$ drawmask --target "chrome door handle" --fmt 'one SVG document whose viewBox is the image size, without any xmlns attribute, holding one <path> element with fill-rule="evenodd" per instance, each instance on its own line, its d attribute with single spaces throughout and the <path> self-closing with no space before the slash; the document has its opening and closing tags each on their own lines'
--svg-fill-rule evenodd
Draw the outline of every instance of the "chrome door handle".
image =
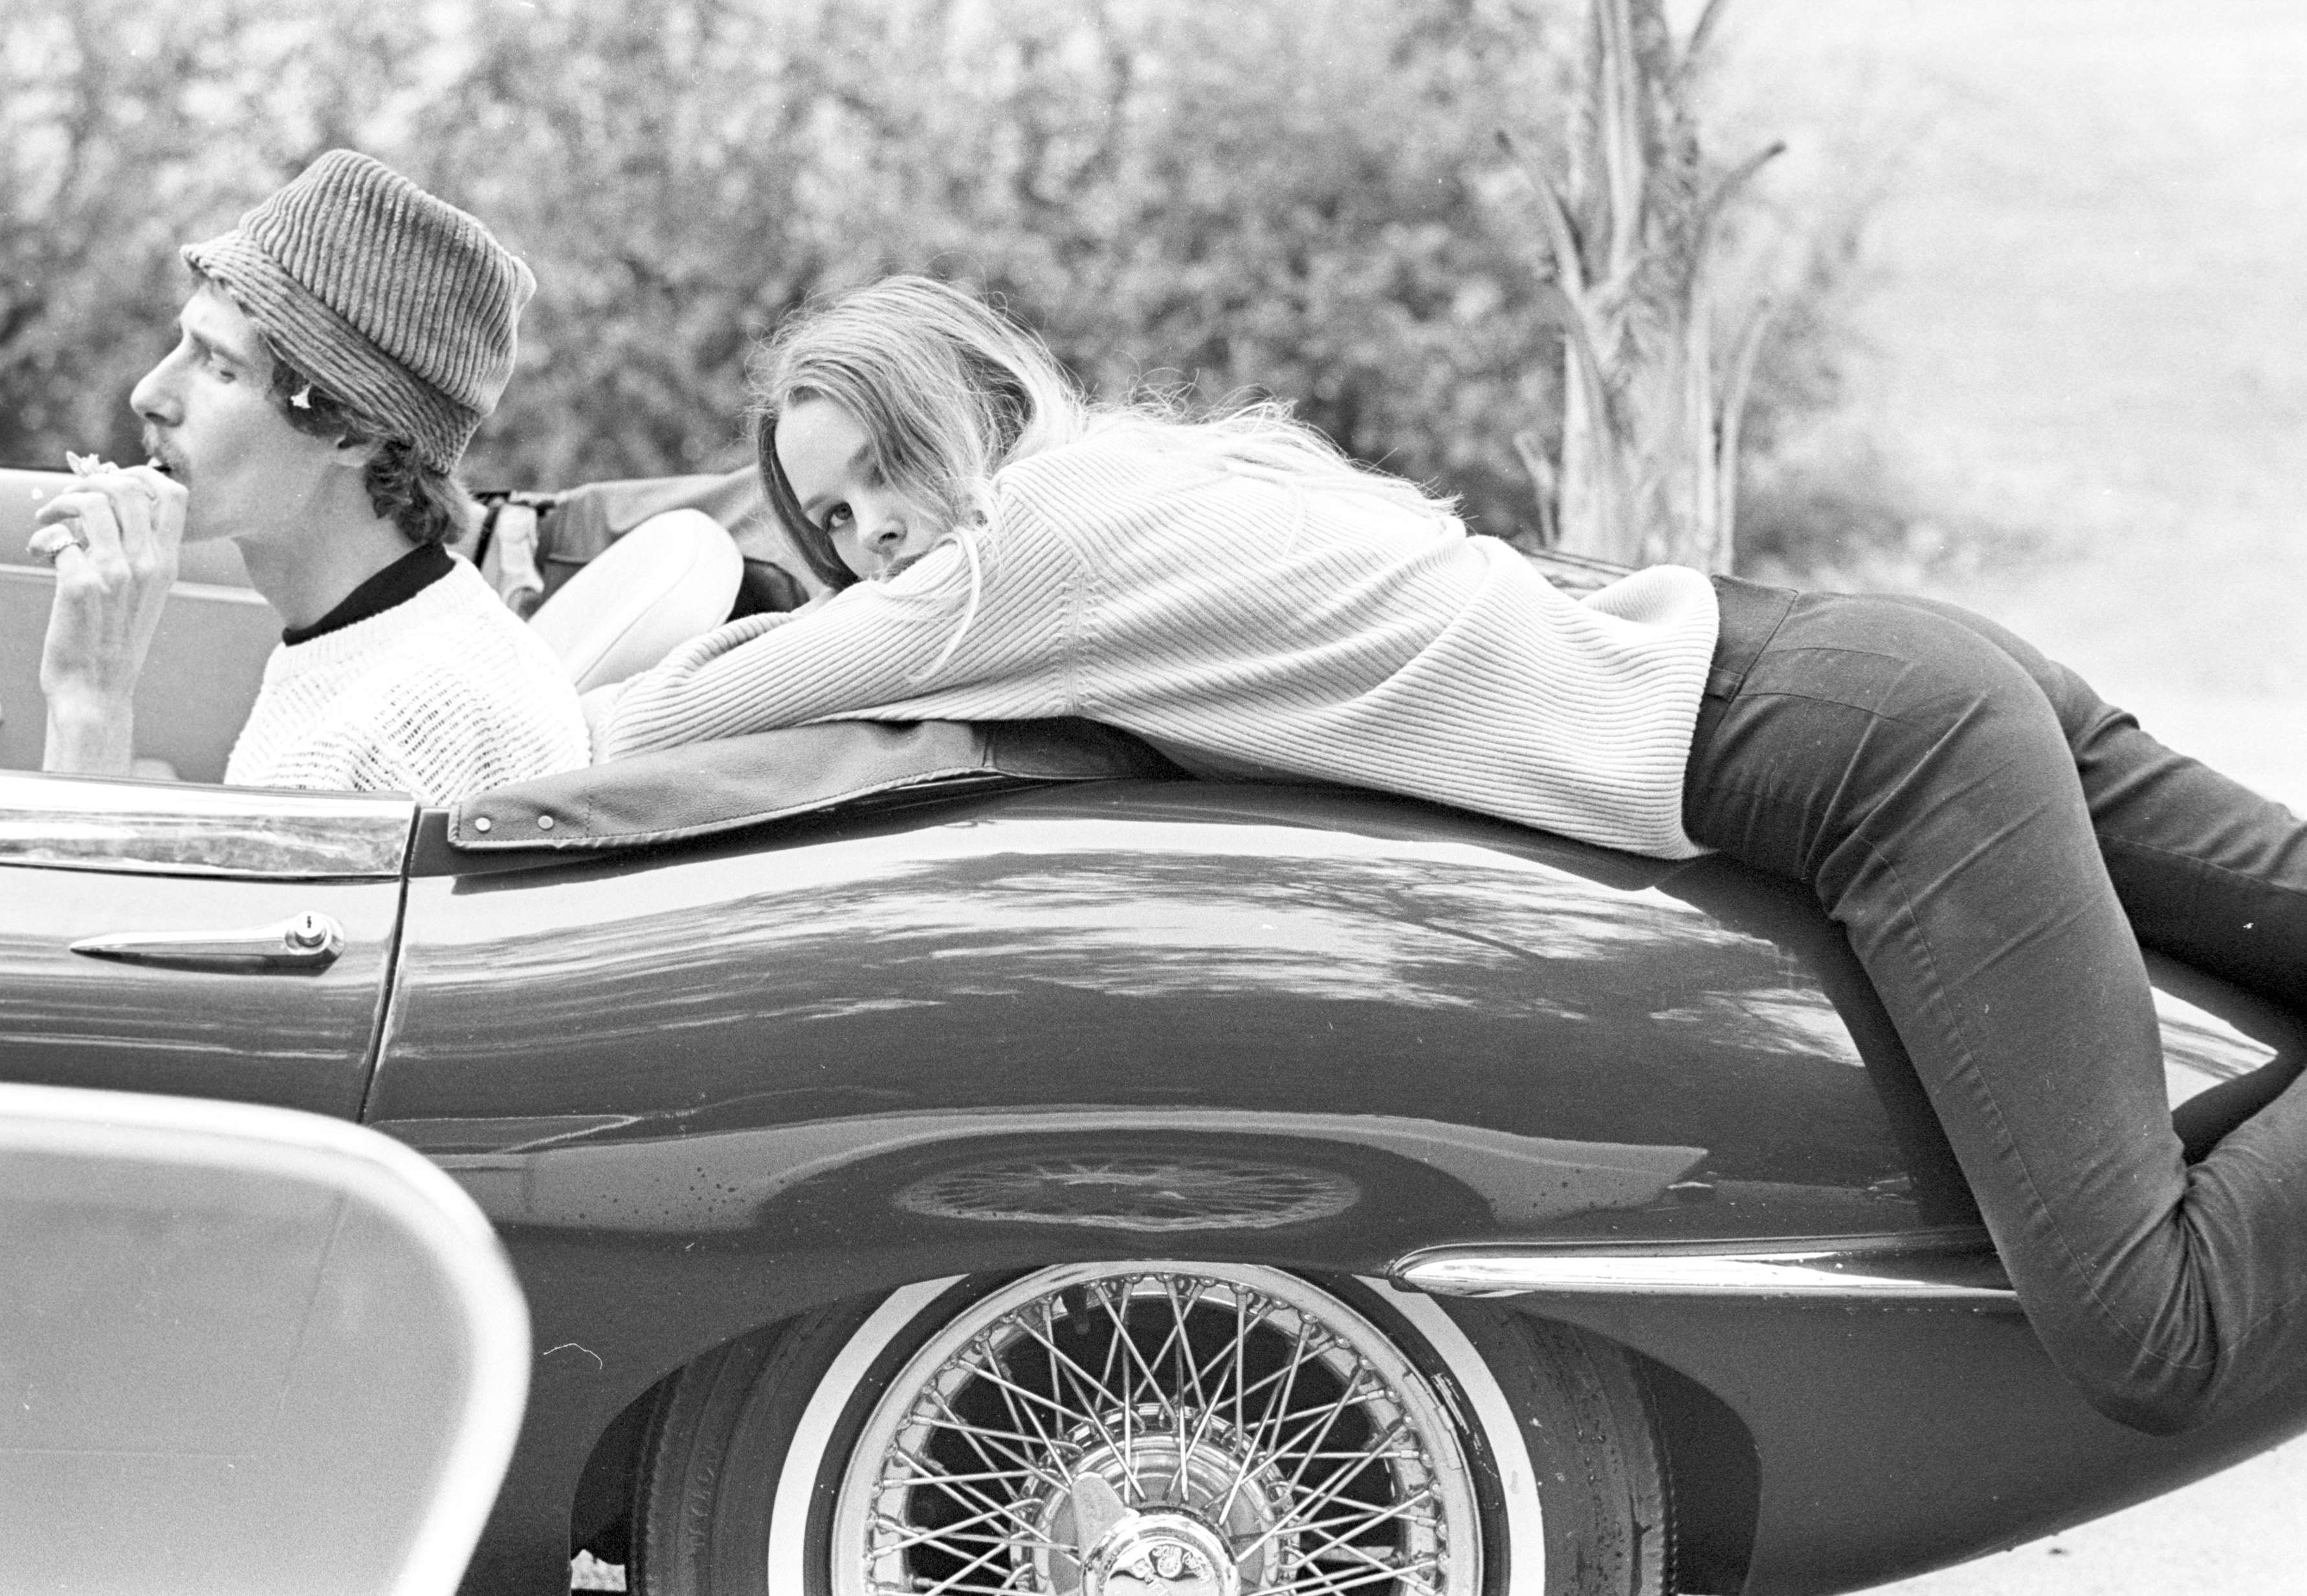
<svg viewBox="0 0 2307 1596">
<path fill-rule="evenodd" d="M 159 966 L 222 973 L 318 973 L 335 962 L 346 940 L 341 926 L 330 916 L 308 911 L 270 925 L 244 930 L 209 932 L 114 933 L 84 939 L 70 945 L 71 952 L 92 957 Z"/>
</svg>

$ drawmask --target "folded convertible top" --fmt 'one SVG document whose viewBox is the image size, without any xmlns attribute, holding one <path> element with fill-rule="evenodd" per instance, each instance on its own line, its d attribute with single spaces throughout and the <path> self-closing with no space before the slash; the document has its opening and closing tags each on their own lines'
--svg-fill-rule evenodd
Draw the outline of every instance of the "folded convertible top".
<svg viewBox="0 0 2307 1596">
<path fill-rule="evenodd" d="M 474 794 L 450 811 L 448 841 L 458 850 L 470 852 L 605 849 L 708 836 L 905 788 L 962 782 L 1072 781 L 1182 775 L 1177 767 L 1128 734 L 1077 718 L 993 723 L 842 721 L 780 729 L 641 755 Z"/>
<path fill-rule="evenodd" d="M 794 609 L 825 587 L 775 518 L 765 511 L 758 473 L 748 466 L 727 473 L 596 482 L 550 493 L 522 492 L 484 494 L 488 514 L 467 553 L 489 575 L 491 553 L 501 538 L 531 545 L 540 597 L 549 597 L 577 571 L 649 517 L 672 510 L 694 509 L 707 514 L 730 533 L 745 562 L 735 614 Z M 529 518 L 519 537 L 511 537 L 512 524 L 520 517 Z"/>
</svg>

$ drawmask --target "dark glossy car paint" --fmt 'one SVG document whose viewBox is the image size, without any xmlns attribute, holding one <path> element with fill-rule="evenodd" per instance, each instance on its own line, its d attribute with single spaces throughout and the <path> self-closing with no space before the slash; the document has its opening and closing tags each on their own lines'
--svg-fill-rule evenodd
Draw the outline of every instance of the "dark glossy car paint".
<svg viewBox="0 0 2307 1596">
<path fill-rule="evenodd" d="M 1378 1277 L 1453 1250 L 1720 1251 L 1737 1242 L 1981 1256 L 1962 1185 L 1840 940 L 1793 892 L 1728 864 L 1638 862 L 1428 806 L 1331 791 L 1133 781 L 910 800 L 670 848 L 478 864 L 419 841 L 372 1073 L 362 1035 L 392 934 L 374 882 L 234 882 L 10 868 L 4 912 L 10 1073 L 201 1089 L 348 1111 L 366 1074 L 364 1119 L 432 1154 L 477 1198 L 507 1240 L 529 1295 L 540 1355 L 528 1423 L 474 1587 L 543 1589 L 561 1578 L 579 1481 L 617 1416 L 698 1352 L 759 1325 L 903 1282 L 1082 1258 L 1192 1255 Z M 2006 1300 L 1803 1302 L 1667 1293 L 1521 1298 L 1523 1309 L 1599 1329 L 1694 1383 L 1668 1414 L 1701 1587 L 1804 1592 L 1872 1582 L 2044 1531 L 2208 1471 L 2307 1422 L 2307 1395 L 2203 1435 L 2157 1442 L 2107 1424 L 2067 1394 Z M 72 961 L 58 938 L 157 914 L 171 923 L 226 901 L 227 918 L 344 905 L 353 947 L 330 977 L 188 975 Z M 2194 984 L 2241 1032 L 2192 1008 L 2172 1038 L 2205 1077 L 2228 1078 L 2299 1043 L 2283 1020 Z"/>
</svg>

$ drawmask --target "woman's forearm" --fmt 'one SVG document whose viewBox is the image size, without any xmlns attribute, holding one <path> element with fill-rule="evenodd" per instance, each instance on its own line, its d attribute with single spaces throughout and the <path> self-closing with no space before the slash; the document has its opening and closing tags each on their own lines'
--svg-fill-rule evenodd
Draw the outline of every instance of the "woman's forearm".
<svg viewBox="0 0 2307 1596">
<path fill-rule="evenodd" d="M 768 718 L 774 696 L 766 691 L 774 665 L 749 648 L 793 618 L 786 614 L 762 614 L 733 622 L 678 648 L 654 667 L 626 681 L 596 733 L 595 758 L 605 759 L 753 731 L 781 723 Z"/>
</svg>

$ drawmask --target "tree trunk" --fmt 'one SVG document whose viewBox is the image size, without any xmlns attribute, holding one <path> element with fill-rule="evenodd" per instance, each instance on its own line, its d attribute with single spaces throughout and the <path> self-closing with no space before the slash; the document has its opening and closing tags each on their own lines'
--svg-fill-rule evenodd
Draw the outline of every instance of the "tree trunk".
<svg viewBox="0 0 2307 1596">
<path fill-rule="evenodd" d="M 1759 306 L 1739 331 L 1719 373 L 1709 267 L 1713 219 L 1726 196 L 1776 149 L 1752 159 L 1711 188 L 1706 183 L 1688 93 L 1694 59 L 1719 12 L 1720 0 L 1707 6 L 1687 47 L 1677 53 L 1659 0 L 1595 0 L 1584 96 L 1566 204 L 1539 180 L 1557 270 L 1548 301 L 1565 330 L 1564 424 L 1554 517 L 1560 547 L 1630 565 L 1673 562 L 1726 571 L 1731 563 L 1737 418 L 1762 322 Z"/>
</svg>

